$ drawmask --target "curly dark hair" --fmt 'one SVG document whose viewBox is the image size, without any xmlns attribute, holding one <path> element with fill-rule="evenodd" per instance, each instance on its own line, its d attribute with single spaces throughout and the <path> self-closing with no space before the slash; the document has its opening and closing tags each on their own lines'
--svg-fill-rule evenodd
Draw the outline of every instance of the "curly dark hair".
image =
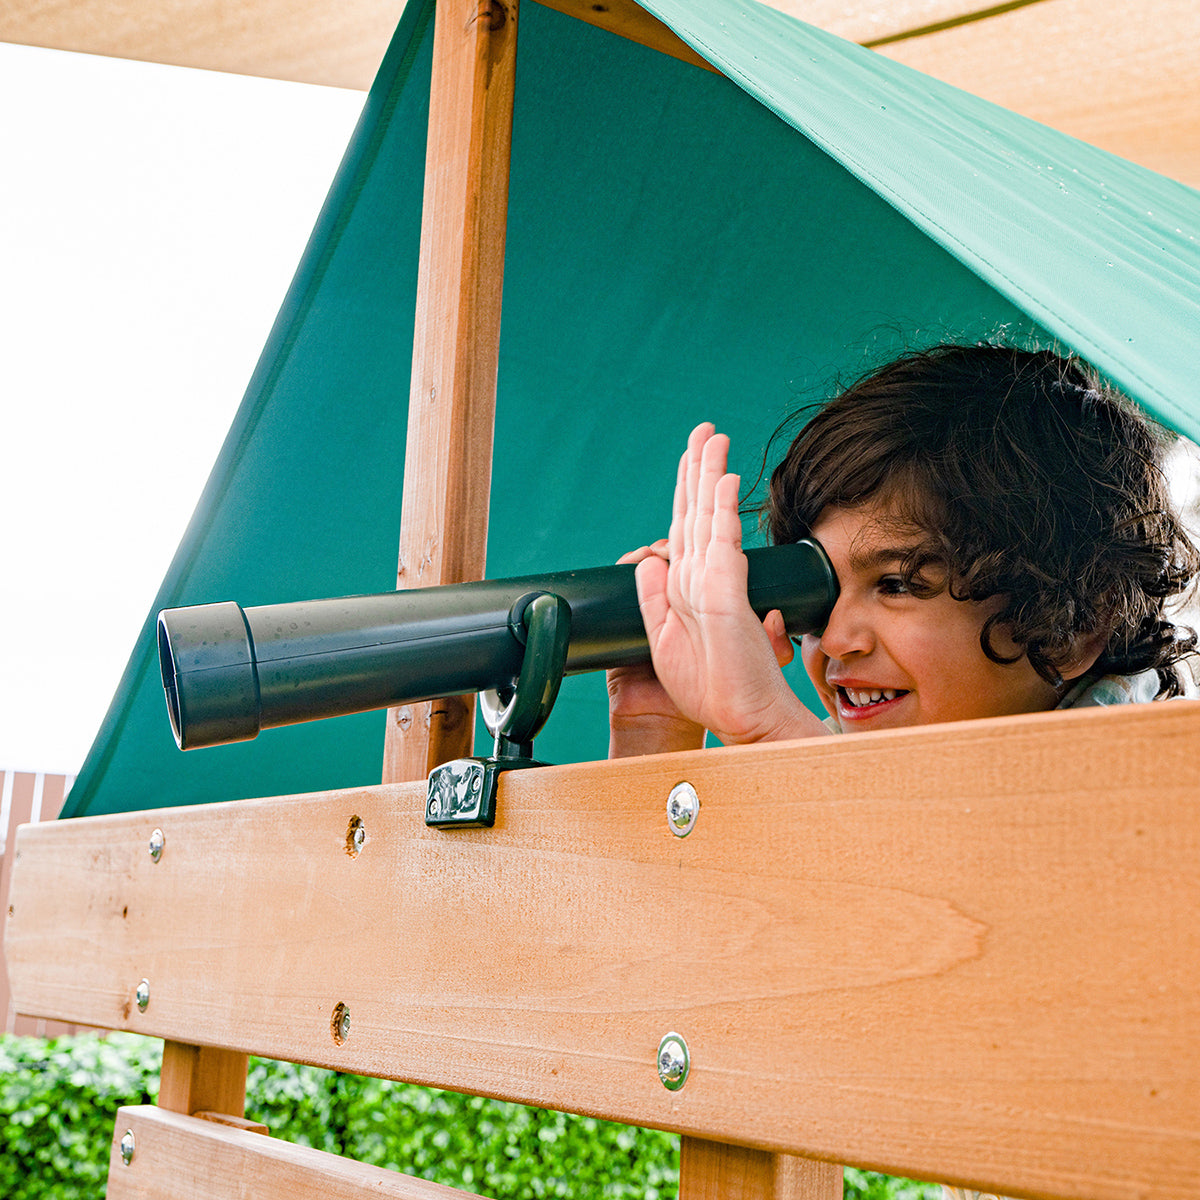
<svg viewBox="0 0 1200 1200">
<path fill-rule="evenodd" d="M 1176 664 L 1196 647 L 1196 635 L 1166 619 L 1164 602 L 1188 589 L 1200 563 L 1171 500 L 1161 464 L 1171 439 L 1079 359 L 986 344 L 944 346 L 909 354 L 858 380 L 805 424 L 772 476 L 762 515 L 775 544 L 806 538 L 824 510 L 884 500 L 899 524 L 921 536 L 902 566 L 905 582 L 916 595 L 933 595 L 947 586 L 954 599 L 978 601 L 1001 595 L 1007 601 L 983 626 L 981 648 L 996 663 L 1018 661 L 998 654 L 991 638 L 1002 626 L 1041 676 L 1057 686 L 1077 636 L 1107 632 L 1107 643 L 1090 674 L 1131 674 L 1153 668 L 1160 678 L 1159 698 L 1181 693 Z"/>
</svg>

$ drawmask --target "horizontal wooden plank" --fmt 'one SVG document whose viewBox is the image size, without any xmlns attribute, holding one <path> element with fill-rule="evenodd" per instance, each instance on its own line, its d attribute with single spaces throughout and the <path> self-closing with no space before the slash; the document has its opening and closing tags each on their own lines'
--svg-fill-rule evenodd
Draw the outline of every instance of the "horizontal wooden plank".
<svg viewBox="0 0 1200 1200">
<path fill-rule="evenodd" d="M 710 64 L 694 51 L 667 26 L 654 17 L 633 0 L 536 0 L 541 4 L 610 32 L 642 44 L 707 70 L 713 70 Z"/>
<path fill-rule="evenodd" d="M 0 41 L 365 90 L 369 87 L 404 6 L 404 0 L 340 0 L 337 6 L 313 0 L 252 0 L 233 6 L 222 0 L 162 0 L 151 10 L 133 0 L 8 0 L 0 11 Z M 772 0 L 773 6 L 852 40 L 867 41 L 958 16 L 972 8 L 968 0 L 894 0 L 886 6 L 864 0 Z M 664 27 L 629 0 L 552 0 L 552 6 L 678 56 L 701 62 L 668 31 L 666 42 L 658 38 Z"/>
<path fill-rule="evenodd" d="M 386 1200 L 468 1200 L 474 1194 L 272 1138 L 246 1129 L 179 1114 L 151 1106 L 134 1106 L 118 1110 L 111 1152 L 107 1192 L 107 1200 L 246 1200 L 297 1200 L 314 1196 L 326 1200 L 361 1200 L 365 1195 Z M 128 1163 L 123 1160 L 121 1141 L 131 1134 L 133 1150 Z"/>
<path fill-rule="evenodd" d="M 404 0 L 350 0 L 334 5 L 321 0 L 260 0 L 234 5 L 224 0 L 162 0 L 150 7 L 135 0 L 7 0 L 0 10 L 0 41 L 202 69 L 365 90 L 370 86 L 404 7 Z"/>
<path fill-rule="evenodd" d="M 447 832 L 425 828 L 419 784 L 70 821 L 21 829 L 6 944 L 15 997 L 27 1012 L 542 1104 L 747 1145 L 1011 1192 L 1107 1199 L 1200 1196 L 1200 704 L 1184 701 L 1135 708 L 1081 711 L 516 773 L 504 777 L 495 829 Z M 692 1071 L 682 1090 L 665 1091 L 655 1069 L 659 1039 L 672 1030 L 687 1039 Z M 702 810 L 690 837 L 673 837 L 664 818 L 667 792 L 683 778 L 696 786 Z M 147 851 L 156 824 L 167 840 L 157 864 Z M 366 831 L 358 854 L 349 829 L 357 817 Z M 141 979 L 150 995 L 144 1012 L 134 1000 Z"/>
<path fill-rule="evenodd" d="M 1146 0 L 1133 23 L 1115 0 L 1042 0 L 924 37 L 904 37 L 912 31 L 1006 5 L 972 5 L 965 0 L 904 0 L 886 5 L 832 0 L 771 0 L 772 6 L 849 39 L 866 43 L 901 37 L 878 48 L 884 54 L 1184 182 L 1200 186 L 1200 139 L 1197 135 L 1197 75 L 1191 62 L 1198 8 L 1189 0 Z M 13 0 L 0 11 L 0 41 L 360 89 L 369 88 L 403 7 L 401 0 L 348 0 L 336 6 L 308 0 L 258 0 L 234 7 L 219 0 L 168 0 L 152 9 L 124 0 L 75 0 L 71 3 Z M 702 62 L 673 35 L 629 1 L 550 0 L 552 5 L 693 62 Z M 626 11 L 656 31 L 652 36 L 627 23 Z"/>
</svg>

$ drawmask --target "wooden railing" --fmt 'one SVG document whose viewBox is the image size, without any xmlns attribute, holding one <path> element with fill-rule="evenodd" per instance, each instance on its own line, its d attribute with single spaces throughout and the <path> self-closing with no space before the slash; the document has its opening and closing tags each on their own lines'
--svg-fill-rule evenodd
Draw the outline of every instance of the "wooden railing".
<svg viewBox="0 0 1200 1200">
<path fill-rule="evenodd" d="M 9 886 L 16 845 L 16 830 L 23 823 L 54 820 L 60 811 L 75 776 L 35 772 L 0 771 L 0 911 L 7 910 Z M 78 1032 L 74 1025 L 32 1020 L 18 1015 L 12 1005 L 7 974 L 4 964 L 0 958 L 0 1012 L 3 1032 L 27 1036 L 55 1037 Z"/>
<path fill-rule="evenodd" d="M 1183 701 L 1136 708 L 1068 712 L 839 739 L 539 769 L 504 776 L 494 829 L 445 831 L 424 826 L 422 786 L 403 784 L 22 827 L 5 942 L 17 1005 L 30 1015 L 129 1030 L 166 1039 L 162 1108 L 124 1109 L 115 1128 L 110 1197 L 166 1195 L 181 1162 L 207 1164 L 186 1196 L 239 1196 L 248 1172 L 266 1195 L 335 1194 L 433 1195 L 401 1177 L 251 1134 L 242 1124 L 247 1053 L 493 1096 L 684 1133 L 688 1195 L 837 1195 L 840 1162 L 1015 1194 L 1099 1200 L 1200 1195 L 1200 704 Z M 696 788 L 700 817 L 685 838 L 669 828 L 665 798 L 681 780 Z M 661 1083 L 656 1056 L 667 1033 L 686 1044 L 691 1070 L 678 1091 Z M 127 1129 L 136 1151 L 126 1166 L 119 1147 Z"/>
</svg>

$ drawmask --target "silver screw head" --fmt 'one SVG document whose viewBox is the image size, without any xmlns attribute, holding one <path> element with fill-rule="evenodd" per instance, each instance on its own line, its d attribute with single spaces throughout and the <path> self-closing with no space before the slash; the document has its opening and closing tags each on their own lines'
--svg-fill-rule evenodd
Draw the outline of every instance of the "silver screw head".
<svg viewBox="0 0 1200 1200">
<path fill-rule="evenodd" d="M 161 858 L 165 845 L 165 835 L 161 829 L 155 828 L 151 835 L 149 843 L 149 853 L 153 862 L 157 863 Z"/>
<path fill-rule="evenodd" d="M 690 1058 L 686 1042 L 680 1034 L 670 1031 L 660 1041 L 657 1057 L 658 1076 L 666 1089 L 676 1091 L 683 1087 L 686 1082 L 690 1068 Z"/>
<path fill-rule="evenodd" d="M 121 1139 L 119 1145 L 122 1161 L 125 1166 L 129 1166 L 134 1155 L 135 1147 L 135 1140 L 133 1130 L 126 1130 Z"/>
<path fill-rule="evenodd" d="M 699 809 L 699 799 L 693 786 L 685 781 L 673 786 L 667 800 L 667 820 L 672 833 L 679 837 L 685 837 L 691 832 L 697 820 Z"/>
<path fill-rule="evenodd" d="M 138 984 L 135 993 L 135 998 L 139 1011 L 145 1012 L 148 1006 L 150 999 L 150 986 L 147 979 L 142 979 Z"/>
</svg>

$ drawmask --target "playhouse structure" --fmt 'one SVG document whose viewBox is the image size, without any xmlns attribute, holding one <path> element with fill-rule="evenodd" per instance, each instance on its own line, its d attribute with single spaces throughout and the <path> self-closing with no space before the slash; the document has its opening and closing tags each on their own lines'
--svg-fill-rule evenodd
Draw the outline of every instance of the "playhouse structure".
<svg viewBox="0 0 1200 1200">
<path fill-rule="evenodd" d="M 1200 706 L 1192 702 L 996 719 L 849 738 L 602 761 L 603 691 L 594 678 L 565 689 L 538 750 L 556 765 L 504 775 L 492 828 L 442 830 L 425 824 L 426 774 L 472 747 L 471 696 L 273 731 L 250 743 L 180 755 L 165 718 L 151 614 L 107 721 L 68 801 L 70 819 L 21 830 L 4 936 L 13 993 L 21 1012 L 164 1038 L 159 1106 L 122 1110 L 114 1130 L 109 1197 L 446 1196 L 446 1189 L 263 1136 L 244 1119 L 247 1054 L 306 1062 L 679 1131 L 682 1197 L 840 1197 L 842 1163 L 1017 1195 L 1103 1200 L 1197 1195 L 1200 1170 Z M 1200 196 L 1187 187 L 966 95 L 763 7 L 729 0 L 572 3 L 441 0 L 405 10 L 297 277 L 156 608 L 230 599 L 246 604 L 595 565 L 662 531 L 675 449 L 693 419 L 711 415 L 754 455 L 787 409 L 900 347 L 995 334 L 1077 350 L 1173 429 L 1199 435 Z M 667 800 L 686 783 L 694 821 L 670 820 Z"/>
</svg>

